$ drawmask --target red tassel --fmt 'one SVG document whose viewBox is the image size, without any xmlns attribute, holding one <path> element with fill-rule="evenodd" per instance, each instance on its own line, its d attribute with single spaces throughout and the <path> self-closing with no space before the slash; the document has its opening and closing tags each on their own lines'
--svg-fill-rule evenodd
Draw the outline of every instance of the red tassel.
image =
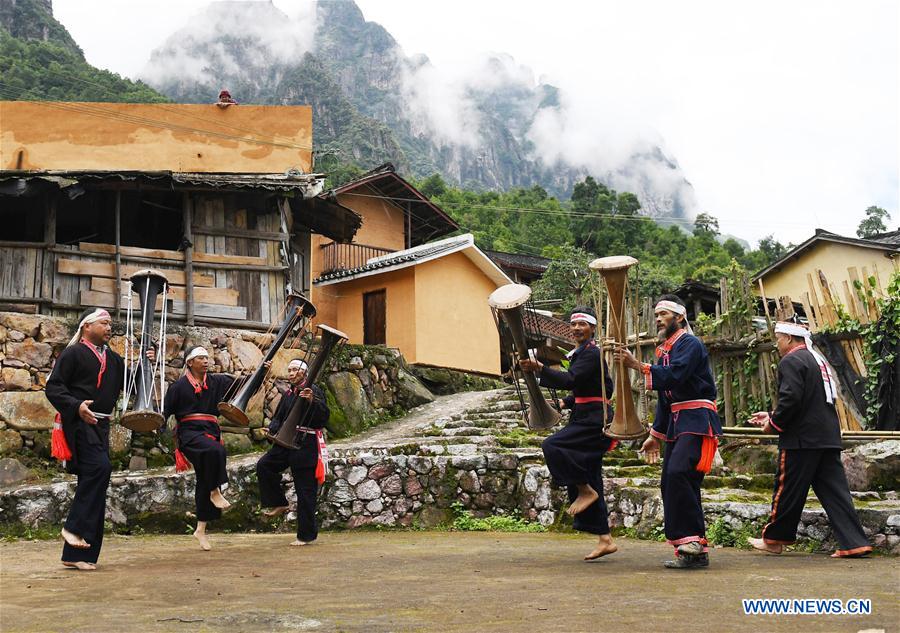
<svg viewBox="0 0 900 633">
<path fill-rule="evenodd" d="M 326 477 L 325 472 L 325 466 L 323 460 L 319 457 L 316 467 L 315 473 L 315 477 L 319 485 L 323 485 Z"/>
<path fill-rule="evenodd" d="M 175 462 L 176 472 L 183 472 L 191 468 L 190 462 L 186 459 L 184 455 L 180 450 L 176 448 L 175 451 Z"/>
<path fill-rule="evenodd" d="M 67 461 L 72 459 L 72 454 L 65 437 L 62 427 L 60 414 L 57 412 L 54 422 L 51 438 L 51 456 L 60 461 Z"/>
<path fill-rule="evenodd" d="M 710 472 L 717 448 L 718 444 L 718 440 L 714 437 L 704 436 L 701 451 L 701 457 L 696 467 L 696 471 L 706 474 Z"/>
</svg>

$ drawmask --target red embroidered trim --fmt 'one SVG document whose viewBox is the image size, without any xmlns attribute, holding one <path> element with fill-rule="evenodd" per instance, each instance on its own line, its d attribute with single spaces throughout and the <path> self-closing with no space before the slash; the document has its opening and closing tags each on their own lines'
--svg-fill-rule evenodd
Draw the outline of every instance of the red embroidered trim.
<svg viewBox="0 0 900 633">
<path fill-rule="evenodd" d="M 659 346 L 656 349 L 656 354 L 657 358 L 669 352 L 680 337 L 687 333 L 686 329 L 682 328 L 671 336 Z"/>
<path fill-rule="evenodd" d="M 784 488 L 785 474 L 786 453 L 785 449 L 780 451 L 779 468 L 779 475 L 778 486 L 773 501 L 772 510 L 769 521 L 764 527 L 762 531 L 762 535 L 764 542 L 769 542 L 765 536 L 766 529 L 775 521 L 777 514 L 779 500 Z M 771 541 L 774 543 L 779 543 L 776 541 Z"/>
<path fill-rule="evenodd" d="M 185 375 L 192 386 L 196 395 L 202 394 L 202 390 L 208 390 L 207 379 L 207 374 L 204 374 L 202 383 L 194 378 L 189 368 L 185 373 Z"/>
<path fill-rule="evenodd" d="M 107 367 L 106 354 L 106 349 L 101 355 L 97 350 L 95 346 L 85 339 L 83 338 L 79 341 L 86 346 L 95 356 L 100 364 L 97 380 L 97 388 L 101 388 L 103 374 L 105 373 Z"/>
</svg>

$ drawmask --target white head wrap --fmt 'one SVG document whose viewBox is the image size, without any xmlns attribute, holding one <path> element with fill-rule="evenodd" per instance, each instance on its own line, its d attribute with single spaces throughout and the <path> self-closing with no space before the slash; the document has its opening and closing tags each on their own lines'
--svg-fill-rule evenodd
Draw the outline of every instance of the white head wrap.
<svg viewBox="0 0 900 633">
<path fill-rule="evenodd" d="M 185 358 L 185 366 L 187 362 L 198 356 L 209 356 L 208 352 L 203 346 L 198 346 L 191 350 Z"/>
<path fill-rule="evenodd" d="M 292 359 L 288 364 L 288 368 L 296 367 L 304 371 L 308 371 L 308 366 L 306 362 L 300 359 Z"/>
<path fill-rule="evenodd" d="M 73 337 L 67 345 L 67 347 L 75 344 L 79 342 L 82 336 L 82 330 L 84 326 L 95 322 L 105 318 L 111 318 L 109 313 L 106 309 L 98 308 L 83 318 L 79 324 Z"/>
<path fill-rule="evenodd" d="M 654 309 L 654 312 L 665 310 L 684 317 L 685 328 L 688 334 L 693 334 L 692 327 L 687 319 L 685 307 L 673 301 L 667 300 L 662 300 L 657 303 Z"/>
<path fill-rule="evenodd" d="M 790 322 L 778 321 L 774 329 L 775 333 L 780 333 L 804 338 L 807 349 L 811 352 L 820 368 L 827 402 L 833 404 L 837 396 L 836 380 L 830 367 L 824 357 L 813 349 L 813 344 L 811 334 L 809 330 L 801 325 Z"/>
<path fill-rule="evenodd" d="M 593 316 L 589 314 L 581 312 L 573 312 L 570 317 L 570 323 L 581 321 L 596 326 L 597 324 L 597 319 Z"/>
</svg>

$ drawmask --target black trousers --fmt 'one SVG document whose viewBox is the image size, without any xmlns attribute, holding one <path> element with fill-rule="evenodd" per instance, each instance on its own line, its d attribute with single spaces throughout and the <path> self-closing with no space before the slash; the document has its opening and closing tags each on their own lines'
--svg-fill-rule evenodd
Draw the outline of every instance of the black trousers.
<svg viewBox="0 0 900 633">
<path fill-rule="evenodd" d="M 706 546 L 705 521 L 701 503 L 701 485 L 705 474 L 697 471 L 696 467 L 700 460 L 703 441 L 703 436 L 690 434 L 682 434 L 673 441 L 667 442 L 661 477 L 661 493 L 664 509 L 664 529 L 667 542 L 674 546 L 693 541 L 697 541 Z"/>
<path fill-rule="evenodd" d="M 180 425 L 178 435 L 179 447 L 193 467 L 196 475 L 195 496 L 196 514 L 198 521 L 208 521 L 220 518 L 223 512 L 210 501 L 210 492 L 228 483 L 226 468 L 226 450 L 219 440 L 220 432 L 217 425 L 210 423 L 201 423 L 203 427 L 196 423 L 184 424 Z"/>
<path fill-rule="evenodd" d="M 790 544 L 795 542 L 797 529 L 809 490 L 811 485 L 826 513 L 840 548 L 839 553 L 858 553 L 852 550 L 868 550 L 870 546 L 853 505 L 844 469 L 840 459 L 840 449 L 784 449 L 780 451 L 776 473 L 770 522 L 762 529 L 765 542 L 773 544 Z"/>
<path fill-rule="evenodd" d="M 603 491 L 602 464 L 603 456 L 613 441 L 602 433 L 602 419 L 587 421 L 575 420 L 543 441 L 542 448 L 549 471 L 555 484 L 566 487 L 570 503 L 578 497 L 577 484 L 589 484 L 599 495 L 599 499 L 574 517 L 573 529 L 599 535 L 609 534 L 608 511 Z"/>
<path fill-rule="evenodd" d="M 88 549 L 80 549 L 64 544 L 61 561 L 97 563 L 103 540 L 106 497 L 112 470 L 107 447 L 99 440 L 92 429 L 79 429 L 76 433 L 76 451 L 78 459 L 77 484 L 74 498 L 64 525 L 65 529 L 80 536 L 92 546 Z"/>
<path fill-rule="evenodd" d="M 316 518 L 316 507 L 318 483 L 315 477 L 316 467 L 303 465 L 298 451 L 275 445 L 261 457 L 257 465 L 257 472 L 260 489 L 260 498 L 262 507 L 279 507 L 288 505 L 281 483 L 283 471 L 290 467 L 297 499 L 297 539 L 304 542 L 310 542 L 316 540 L 318 533 Z"/>
</svg>

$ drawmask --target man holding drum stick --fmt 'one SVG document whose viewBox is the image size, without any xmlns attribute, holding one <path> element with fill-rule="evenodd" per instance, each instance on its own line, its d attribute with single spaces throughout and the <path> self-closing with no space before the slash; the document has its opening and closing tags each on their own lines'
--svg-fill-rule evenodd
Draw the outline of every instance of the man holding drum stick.
<svg viewBox="0 0 900 633">
<path fill-rule="evenodd" d="M 656 350 L 657 364 L 640 363 L 624 345 L 617 346 L 613 356 L 628 368 L 642 372 L 647 389 L 657 390 L 659 394 L 654 424 L 641 450 L 649 464 L 659 459 L 660 445 L 665 444 L 666 450 L 661 479 L 661 492 L 664 508 L 664 525 L 667 542 L 675 547 L 675 559 L 665 562 L 666 568 L 685 569 L 707 567 L 709 563 L 704 517 L 701 502 L 701 485 L 713 462 L 722 428 L 716 409 L 716 387 L 705 346 L 693 333 L 686 317 L 686 307 L 676 295 L 663 295 L 655 308 L 657 334 L 662 343 Z"/>
</svg>

